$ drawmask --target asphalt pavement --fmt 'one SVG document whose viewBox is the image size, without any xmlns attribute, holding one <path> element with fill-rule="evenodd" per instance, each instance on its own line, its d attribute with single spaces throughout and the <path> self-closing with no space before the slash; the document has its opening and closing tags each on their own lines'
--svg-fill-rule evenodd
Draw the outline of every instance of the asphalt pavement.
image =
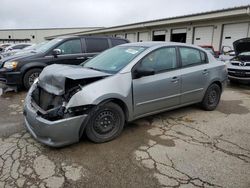
<svg viewBox="0 0 250 188">
<path fill-rule="evenodd" d="M 220 104 L 216 110 L 211 112 L 203 111 L 196 105 L 191 106 L 167 112 L 141 119 L 127 125 L 120 137 L 110 142 L 101 144 L 95 144 L 83 138 L 80 143 L 58 149 L 47 147 L 36 142 L 24 128 L 22 112 L 22 108 L 26 92 L 14 92 L 0 93 L 0 187 L 75 187 L 139 187 L 219 187 L 246 188 L 250 187 L 250 87 L 242 85 L 229 85 L 223 93 Z"/>
</svg>

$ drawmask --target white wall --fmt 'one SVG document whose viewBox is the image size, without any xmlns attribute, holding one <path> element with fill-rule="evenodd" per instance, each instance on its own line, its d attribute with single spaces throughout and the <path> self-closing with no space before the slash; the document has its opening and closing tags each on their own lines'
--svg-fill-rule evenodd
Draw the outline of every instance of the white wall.
<svg viewBox="0 0 250 188">
<path fill-rule="evenodd" d="M 48 36 L 65 34 L 70 33 L 86 31 L 94 29 L 97 29 L 95 28 L 62 28 L 58 29 L 27 29 L 13 30 L 0 30 L 0 39 L 9 39 L 9 36 L 11 36 L 11 39 L 30 39 L 32 43 L 39 43 L 45 40 L 44 37 L 48 37 Z M 36 37 L 33 40 L 32 36 Z"/>
<path fill-rule="evenodd" d="M 165 30 L 166 32 L 166 41 L 170 41 L 171 37 L 171 30 L 177 28 L 187 28 L 187 36 L 186 43 L 193 44 L 194 40 L 193 38 L 194 38 L 195 27 L 202 27 L 207 26 L 214 27 L 212 41 L 212 45 L 216 51 L 219 51 L 221 47 L 222 36 L 223 30 L 223 25 L 236 23 L 247 22 L 250 24 L 250 16 L 245 15 L 241 17 L 240 16 L 227 18 L 215 19 L 214 18 L 209 20 L 192 22 L 167 25 L 159 25 L 153 26 L 149 28 L 142 27 L 137 29 L 128 29 L 122 28 L 122 35 L 123 33 L 126 37 L 126 34 L 133 33 L 137 33 L 137 37 L 139 36 L 140 33 L 148 32 L 148 37 L 143 36 L 149 40 L 152 40 L 152 35 L 153 31 L 158 30 Z M 111 31 L 109 32 L 102 33 L 98 33 L 99 35 L 106 34 L 104 35 L 114 36 L 121 33 L 121 31 Z M 247 31 L 249 32 L 245 34 L 250 37 L 250 31 Z M 140 39 L 137 38 L 136 42 Z"/>
</svg>

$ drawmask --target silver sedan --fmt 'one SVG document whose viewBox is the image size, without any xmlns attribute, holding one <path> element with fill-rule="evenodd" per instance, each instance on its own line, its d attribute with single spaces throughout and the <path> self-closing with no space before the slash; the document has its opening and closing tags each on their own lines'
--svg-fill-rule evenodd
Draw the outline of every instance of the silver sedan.
<svg viewBox="0 0 250 188">
<path fill-rule="evenodd" d="M 26 97 L 24 112 L 26 126 L 30 133 L 39 141 L 47 145 L 55 147 L 59 147 L 71 144 L 79 141 L 84 132 L 91 141 L 98 143 L 109 141 L 115 138 L 121 133 L 126 122 L 130 122 L 136 119 L 165 111 L 197 103 L 200 103 L 201 107 L 206 110 L 214 110 L 218 105 L 222 91 L 227 79 L 227 70 L 225 64 L 219 63 L 212 55 L 201 48 L 190 45 L 177 43 L 157 42 L 142 42 L 140 43 L 131 43 L 115 47 L 104 52 L 80 66 L 66 65 L 53 65 L 46 67 L 40 75 L 38 80 L 33 84 Z"/>
</svg>

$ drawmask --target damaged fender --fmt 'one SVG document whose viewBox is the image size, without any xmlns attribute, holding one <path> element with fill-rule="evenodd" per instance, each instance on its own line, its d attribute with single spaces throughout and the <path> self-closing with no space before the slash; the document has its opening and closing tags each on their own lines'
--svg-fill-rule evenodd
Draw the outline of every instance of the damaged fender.
<svg viewBox="0 0 250 188">
<path fill-rule="evenodd" d="M 128 112 L 132 112 L 133 111 L 132 100 L 132 94 L 131 89 L 132 79 L 131 74 L 129 73 L 119 74 L 118 72 L 118 74 L 108 77 L 99 82 L 98 81 L 90 84 L 82 88 L 81 90 L 74 94 L 67 104 L 66 109 L 68 109 L 77 106 L 93 105 L 97 105 L 104 101 L 108 100 L 113 99 L 119 100 L 125 104 L 127 104 L 126 106 L 128 110 Z M 128 114 L 128 120 L 132 119 L 132 114 Z"/>
</svg>

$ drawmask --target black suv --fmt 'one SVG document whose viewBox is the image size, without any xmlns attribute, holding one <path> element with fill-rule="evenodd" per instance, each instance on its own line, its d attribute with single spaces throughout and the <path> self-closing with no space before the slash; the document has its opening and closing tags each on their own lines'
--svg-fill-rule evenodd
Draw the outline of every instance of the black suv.
<svg viewBox="0 0 250 188">
<path fill-rule="evenodd" d="M 129 41 L 125 39 L 116 38 L 110 37 L 86 36 L 64 36 L 52 40 L 43 45 L 39 48 L 34 51 L 20 55 L 13 56 L 6 58 L 0 60 L 0 81 L 9 86 L 16 86 L 19 88 L 23 86 L 27 89 L 29 88 L 45 66 L 53 64 L 70 64 L 77 65 L 107 49 L 121 44 L 128 43 Z"/>
</svg>

